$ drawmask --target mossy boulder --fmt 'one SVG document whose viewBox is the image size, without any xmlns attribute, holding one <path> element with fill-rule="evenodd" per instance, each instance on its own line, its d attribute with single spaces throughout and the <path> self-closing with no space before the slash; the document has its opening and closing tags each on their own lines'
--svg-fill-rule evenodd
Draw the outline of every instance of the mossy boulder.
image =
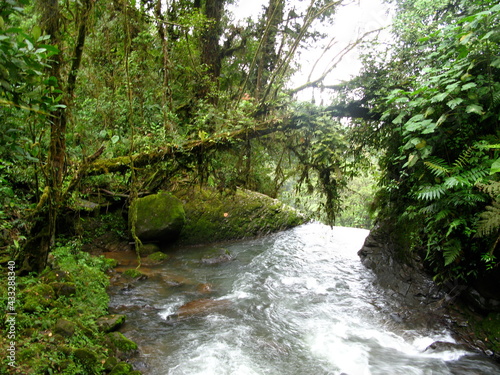
<svg viewBox="0 0 500 375">
<path fill-rule="evenodd" d="M 54 333 L 60 335 L 64 337 L 69 337 L 73 336 L 76 330 L 77 326 L 76 324 L 70 321 L 60 318 L 62 319 L 58 319 L 55 325 L 54 329 Z"/>
<path fill-rule="evenodd" d="M 129 210 L 129 227 L 130 231 L 135 220 L 135 233 L 140 240 L 144 241 L 153 241 L 172 242 L 176 240 L 184 225 L 186 220 L 185 214 L 182 202 L 177 198 L 170 194 L 165 192 L 164 192 L 135 199 L 132 203 Z"/>
<path fill-rule="evenodd" d="M 140 247 L 139 252 L 141 256 L 148 256 L 152 254 L 160 251 L 160 247 L 156 244 L 152 243 L 147 243 L 149 244 L 144 244 Z"/>
<path fill-rule="evenodd" d="M 115 365 L 109 374 L 110 375 L 127 375 L 131 374 L 132 371 L 133 373 L 133 367 L 129 364 L 125 362 L 119 362 L 119 363 Z"/>
<path fill-rule="evenodd" d="M 177 196 L 185 202 L 184 207 L 186 214 L 186 222 L 180 234 L 179 242 L 184 245 L 190 245 L 253 237 L 263 235 L 293 227 L 307 222 L 308 218 L 296 210 L 275 199 L 260 193 L 242 189 L 238 189 L 236 192 L 224 193 L 211 189 L 196 189 L 174 192 Z"/>
<path fill-rule="evenodd" d="M 134 268 L 130 269 L 128 269 L 123 272 L 122 275 L 124 277 L 128 279 L 135 279 L 146 278 L 147 276 L 143 274 L 138 270 Z"/>
<path fill-rule="evenodd" d="M 53 288 L 55 293 L 57 297 L 64 296 L 68 297 L 73 295 L 76 294 L 76 287 L 75 283 L 69 282 L 51 282 L 49 285 Z"/>
<path fill-rule="evenodd" d="M 113 315 L 108 315 L 101 317 L 97 319 L 96 323 L 98 327 L 101 332 L 110 332 L 115 331 L 125 322 L 126 316 L 122 314 L 111 314 Z"/>
<path fill-rule="evenodd" d="M 149 255 L 147 258 L 149 261 L 154 262 L 160 263 L 168 259 L 168 255 L 162 252 L 156 252 L 154 253 Z"/>
<path fill-rule="evenodd" d="M 86 348 L 80 348 L 75 350 L 73 356 L 74 354 L 75 359 L 83 365 L 86 369 L 90 370 L 94 368 L 98 363 L 98 359 L 96 354 L 91 350 Z"/>
<path fill-rule="evenodd" d="M 129 339 L 125 337 L 122 333 L 118 332 L 112 332 L 107 335 L 108 338 L 110 343 L 111 348 L 117 350 L 124 352 L 132 351 L 137 349 L 138 348 L 136 343 Z"/>
<path fill-rule="evenodd" d="M 54 289 L 49 285 L 45 284 L 38 284 L 27 290 L 25 296 L 24 302 L 23 309 L 28 312 L 34 312 L 41 308 L 45 308 L 51 305 L 54 300 L 56 296 Z"/>
</svg>

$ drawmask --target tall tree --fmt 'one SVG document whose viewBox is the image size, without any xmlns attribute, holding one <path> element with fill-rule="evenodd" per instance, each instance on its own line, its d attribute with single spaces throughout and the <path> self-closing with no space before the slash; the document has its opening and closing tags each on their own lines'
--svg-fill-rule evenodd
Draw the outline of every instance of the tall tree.
<svg viewBox="0 0 500 375">
<path fill-rule="evenodd" d="M 63 183 L 67 166 L 66 153 L 66 137 L 68 117 L 68 109 L 75 90 L 77 76 L 80 66 L 87 30 L 87 22 L 93 2 L 89 0 L 84 0 L 77 9 L 78 22 L 76 42 L 74 46 L 69 72 L 66 81 L 66 85 L 53 92 L 54 99 L 62 94 L 62 98 L 56 109 L 47 117 L 50 127 L 50 141 L 45 173 L 46 177 L 45 190 L 33 219 L 35 223 L 31 232 L 31 237 L 18 257 L 22 272 L 40 271 L 45 268 L 49 252 L 55 238 L 58 216 L 64 202 L 64 196 Z M 63 18 L 58 0 L 45 0 L 38 3 L 41 10 L 41 18 L 43 29 L 51 38 L 51 45 L 59 47 L 63 45 L 62 28 Z M 61 85 L 63 81 L 62 73 L 63 63 L 63 53 L 54 56 L 49 72 L 49 76 Z"/>
</svg>

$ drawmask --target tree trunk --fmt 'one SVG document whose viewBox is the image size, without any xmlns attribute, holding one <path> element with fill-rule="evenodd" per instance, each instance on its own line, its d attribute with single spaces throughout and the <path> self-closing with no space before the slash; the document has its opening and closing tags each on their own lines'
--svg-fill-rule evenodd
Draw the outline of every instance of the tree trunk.
<svg viewBox="0 0 500 375">
<path fill-rule="evenodd" d="M 30 238 L 20 253 L 17 258 L 21 273 L 33 272 L 40 272 L 45 268 L 48 256 L 56 234 L 57 222 L 58 215 L 63 204 L 63 183 L 65 174 L 66 150 L 67 108 L 75 90 L 77 74 L 80 66 L 86 34 L 87 20 L 92 4 L 92 0 L 84 0 L 80 9 L 80 13 L 77 38 L 66 87 L 62 88 L 64 92 L 64 97 L 59 104 L 65 105 L 50 114 L 50 135 L 49 152 L 47 161 L 46 182 L 45 191 L 40 201 L 42 208 L 37 212 L 37 216 L 33 218 L 34 224 L 30 233 Z M 42 21 L 46 33 L 50 35 L 52 45 L 60 47 L 62 42 L 61 31 L 61 24 L 62 16 L 58 0 L 46 0 L 41 3 L 42 15 Z M 61 70 L 63 60 L 62 51 L 53 57 L 51 69 L 47 72 L 61 84 L 62 79 Z"/>
<path fill-rule="evenodd" d="M 205 98 L 209 94 L 213 85 L 217 86 L 217 81 L 220 76 L 221 70 L 221 62 L 222 58 L 221 49 L 219 43 L 223 30 L 222 31 L 221 21 L 224 8 L 224 4 L 225 0 L 206 0 L 205 5 L 204 13 L 208 22 L 204 30 L 201 35 L 201 63 L 207 68 L 207 80 L 200 85 L 199 96 Z M 216 98 L 209 98 L 213 103 L 217 102 Z"/>
<path fill-rule="evenodd" d="M 276 44 L 279 26 L 283 22 L 284 8 L 284 2 L 281 0 L 269 0 L 269 4 L 266 10 L 264 21 L 267 23 L 262 25 L 263 36 L 261 41 L 262 45 L 259 55 L 258 60 L 254 98 L 260 99 L 261 94 L 268 81 L 270 73 L 275 69 L 278 59 L 278 55 L 276 51 Z"/>
</svg>

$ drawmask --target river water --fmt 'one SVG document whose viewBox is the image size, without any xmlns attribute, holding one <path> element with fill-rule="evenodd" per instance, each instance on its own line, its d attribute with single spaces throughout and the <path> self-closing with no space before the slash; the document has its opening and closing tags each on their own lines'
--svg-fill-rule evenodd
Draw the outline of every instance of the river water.
<svg viewBox="0 0 500 375">
<path fill-rule="evenodd" d="M 335 227 L 314 223 L 263 238 L 209 246 L 178 249 L 165 264 L 148 270 L 150 277 L 131 288 L 123 288 L 112 297 L 111 310 L 127 314 L 127 322 L 122 331 L 127 336 L 139 343 L 141 354 L 136 364 L 144 374 L 159 375 L 230 375 L 304 375 L 347 374 L 351 375 L 400 374 L 500 374 L 497 364 L 455 345 L 441 344 L 436 351 L 427 347 L 434 342 L 454 343 L 453 337 L 440 326 L 413 327 L 394 318 L 390 312 L 395 302 L 374 284 L 374 275 L 360 263 L 357 253 L 369 231 L 359 229 Z M 191 301 L 201 301 L 201 308 L 185 315 L 179 314 L 179 307 Z"/>
</svg>

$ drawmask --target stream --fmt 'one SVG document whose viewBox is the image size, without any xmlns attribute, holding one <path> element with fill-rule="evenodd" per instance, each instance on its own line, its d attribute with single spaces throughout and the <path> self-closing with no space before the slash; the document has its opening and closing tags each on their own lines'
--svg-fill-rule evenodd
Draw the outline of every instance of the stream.
<svg viewBox="0 0 500 375">
<path fill-rule="evenodd" d="M 485 357 L 469 351 L 455 342 L 450 333 L 437 323 L 429 325 L 397 320 L 392 312 L 401 307 L 374 284 L 374 275 L 362 265 L 357 254 L 369 232 L 361 229 L 334 227 L 313 223 L 262 238 L 205 246 L 175 249 L 166 263 L 147 270 L 149 277 L 130 288 L 123 287 L 112 292 L 110 308 L 112 312 L 127 314 L 127 322 L 121 331 L 139 344 L 141 354 L 134 365 L 146 375 L 192 375 L 196 374 L 233 375 L 273 374 L 280 375 L 302 375 L 437 374 L 500 374 L 500 366 Z"/>
</svg>

